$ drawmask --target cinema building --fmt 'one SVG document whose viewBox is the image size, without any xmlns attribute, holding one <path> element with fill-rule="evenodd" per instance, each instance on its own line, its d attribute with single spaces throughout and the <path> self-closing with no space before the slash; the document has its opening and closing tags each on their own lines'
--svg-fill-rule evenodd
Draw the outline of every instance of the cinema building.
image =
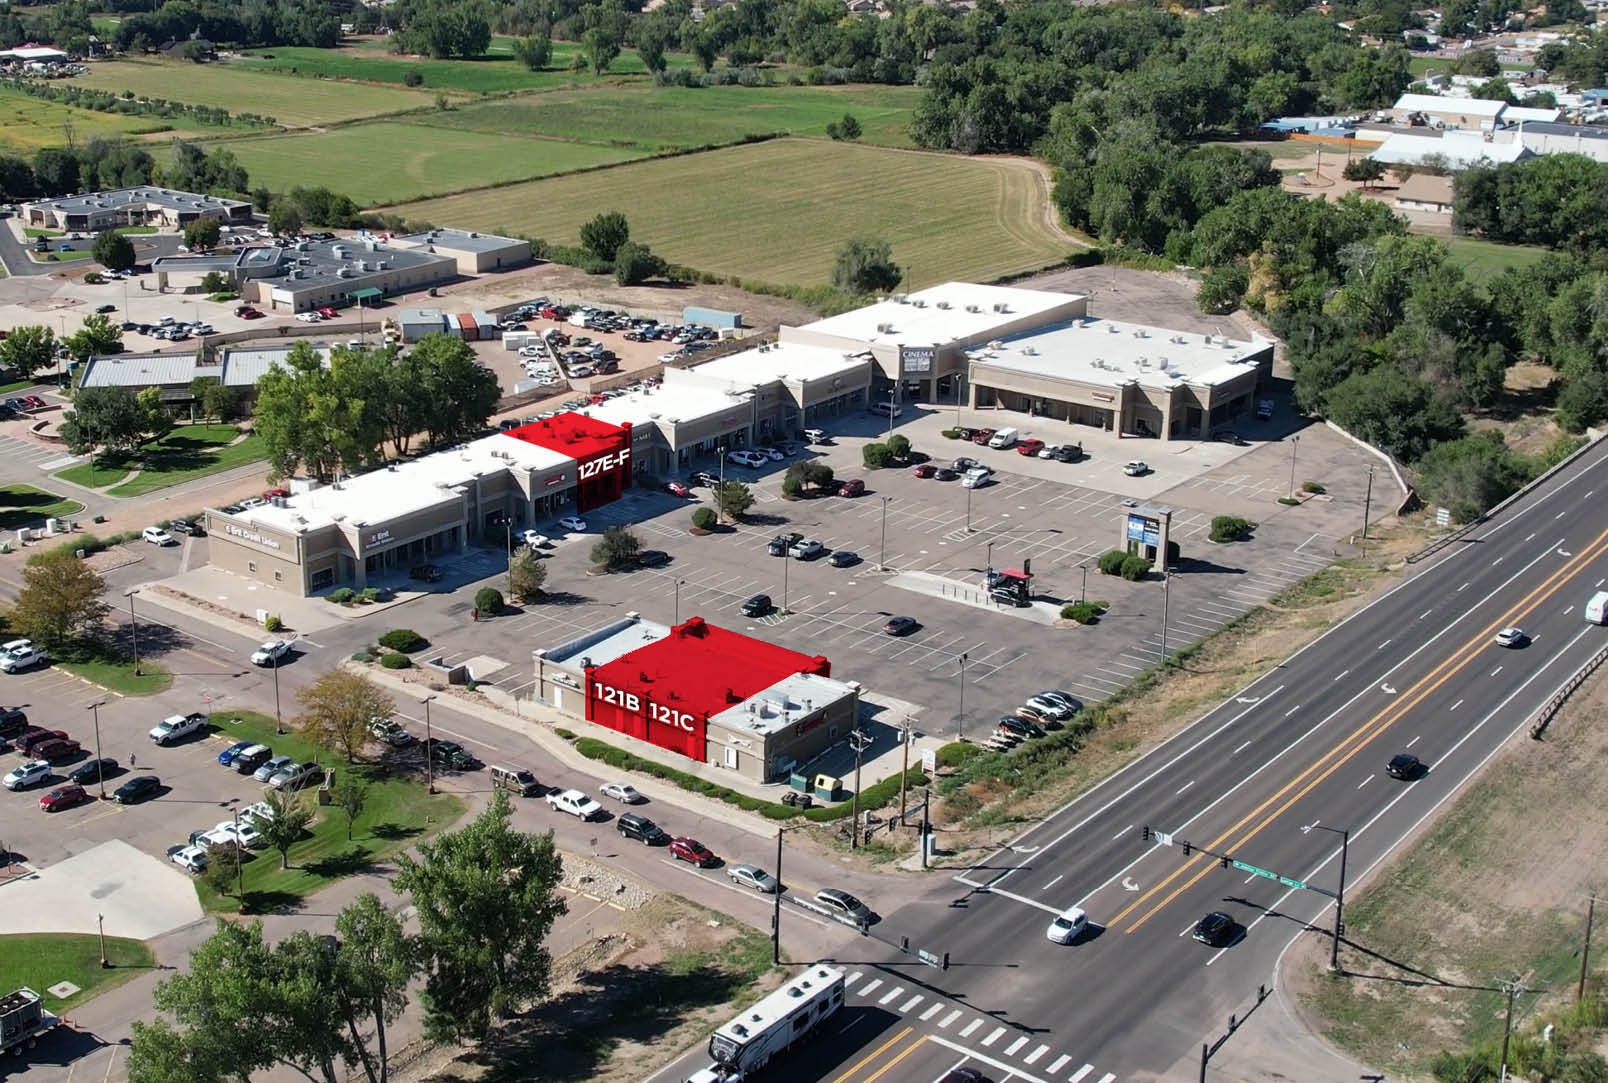
<svg viewBox="0 0 1608 1083">
<path fill-rule="evenodd" d="M 860 689 L 857 683 L 834 680 L 826 657 L 805 655 L 707 623 L 697 616 L 671 628 L 632 615 L 560 645 L 533 652 L 536 697 L 558 711 L 703 763 L 731 770 L 756 783 L 786 781 L 789 773 L 843 738 L 855 727 Z"/>
<path fill-rule="evenodd" d="M 254 507 L 206 510 L 212 564 L 272 588 L 303 596 L 343 585 L 355 589 L 407 580 L 410 568 L 466 552 L 489 529 L 511 521 L 516 527 L 605 506 L 619 497 L 630 478 L 630 428 L 568 413 L 468 444 L 324 485 L 302 487 L 288 496 L 275 496 Z"/>
</svg>

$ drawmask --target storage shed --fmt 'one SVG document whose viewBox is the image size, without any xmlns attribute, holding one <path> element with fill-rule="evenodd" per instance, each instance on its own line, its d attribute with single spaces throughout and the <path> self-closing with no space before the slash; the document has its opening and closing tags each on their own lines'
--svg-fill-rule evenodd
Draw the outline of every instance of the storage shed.
<svg viewBox="0 0 1608 1083">
<path fill-rule="evenodd" d="M 402 309 L 398 316 L 404 342 L 413 343 L 432 333 L 440 333 L 445 325 L 442 310 L 431 308 Z"/>
</svg>

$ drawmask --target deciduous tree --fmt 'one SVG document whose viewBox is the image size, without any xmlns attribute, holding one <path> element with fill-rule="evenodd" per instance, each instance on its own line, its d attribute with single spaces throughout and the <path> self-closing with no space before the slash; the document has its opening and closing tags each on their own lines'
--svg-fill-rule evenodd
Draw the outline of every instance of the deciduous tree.
<svg viewBox="0 0 1608 1083">
<path fill-rule="evenodd" d="M 314 814 L 296 794 L 278 789 L 269 789 L 264 798 L 270 814 L 259 819 L 254 823 L 267 845 L 281 855 L 282 869 L 288 869 L 288 851 L 301 837 Z"/>
<path fill-rule="evenodd" d="M 626 216 L 617 210 L 599 214 L 581 226 L 580 235 L 582 246 L 601 260 L 612 261 L 620 247 L 629 240 L 630 232 Z"/>
<path fill-rule="evenodd" d="M 113 352 L 121 345 L 122 330 L 105 315 L 96 313 L 85 317 L 79 330 L 64 340 L 74 355 L 80 359 Z"/>
<path fill-rule="evenodd" d="M 612 570 L 628 566 L 633 563 L 640 548 L 640 542 L 634 533 L 624 526 L 616 525 L 607 528 L 599 541 L 593 545 L 590 555 L 593 564 Z"/>
<path fill-rule="evenodd" d="M 24 634 L 52 648 L 59 648 L 76 639 L 94 636 L 102 630 L 102 622 L 111 609 L 101 598 L 107 586 L 100 574 L 69 551 L 55 549 L 33 556 L 22 568 L 23 583 L 9 614 L 10 623 Z"/>
<path fill-rule="evenodd" d="M 849 293 L 863 293 L 892 290 L 904 276 L 892 259 L 890 245 L 883 239 L 867 236 L 851 237 L 839 251 L 832 275 L 832 286 Z"/>
<path fill-rule="evenodd" d="M 317 744 L 343 752 L 349 762 L 354 762 L 368 739 L 367 725 L 376 717 L 389 717 L 396 711 L 393 699 L 365 676 L 338 667 L 330 670 L 296 694 L 303 710 L 295 722 L 296 728 Z"/>
<path fill-rule="evenodd" d="M 747 484 L 737 480 L 726 480 L 716 492 L 716 504 L 721 515 L 732 520 L 739 519 L 756 501 Z"/>
<path fill-rule="evenodd" d="M 548 65 L 552 50 L 551 36 L 550 31 L 542 30 L 528 36 L 513 39 L 509 45 L 515 57 L 529 70 L 534 71 L 542 70 Z"/>
<path fill-rule="evenodd" d="M 511 593 L 525 601 L 529 601 L 541 595 L 547 576 L 546 566 L 533 550 L 526 547 L 515 552 L 511 565 Z"/>
<path fill-rule="evenodd" d="M 26 379 L 55 364 L 57 341 L 54 333 L 50 328 L 40 325 L 29 325 L 12 329 L 0 343 L 0 368 L 12 374 L 12 379 Z"/>
<path fill-rule="evenodd" d="M 353 825 L 357 816 L 360 815 L 366 803 L 367 786 L 351 772 L 347 771 L 342 773 L 331 790 L 331 797 L 336 807 L 340 808 L 346 817 L 348 840 L 352 839 Z"/>
<path fill-rule="evenodd" d="M 134 266 L 137 258 L 134 246 L 127 236 L 114 230 L 106 230 L 97 234 L 91 245 L 91 255 L 94 260 L 110 270 L 128 270 Z"/>
<path fill-rule="evenodd" d="M 145 437 L 149 417 L 133 391 L 126 387 L 81 388 L 74 397 L 74 408 L 65 413 L 59 432 L 68 448 L 76 454 L 87 454 L 98 448 L 116 451 L 134 451 Z"/>
<path fill-rule="evenodd" d="M 201 252 L 209 251 L 217 246 L 220 236 L 220 224 L 216 218 L 208 216 L 196 219 L 186 226 L 183 234 L 186 245 L 193 250 Z"/>
</svg>

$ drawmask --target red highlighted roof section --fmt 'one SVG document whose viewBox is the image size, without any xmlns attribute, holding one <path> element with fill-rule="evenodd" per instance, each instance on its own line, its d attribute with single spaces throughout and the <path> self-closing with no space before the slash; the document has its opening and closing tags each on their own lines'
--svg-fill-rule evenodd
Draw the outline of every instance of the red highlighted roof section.
<svg viewBox="0 0 1608 1083">
<path fill-rule="evenodd" d="M 623 432 L 625 440 L 624 447 L 630 447 L 630 424 L 616 425 L 573 412 L 564 412 L 550 418 L 525 425 L 508 431 L 506 435 L 570 457 L 578 461 L 586 461 L 597 455 L 619 449 Z"/>
<path fill-rule="evenodd" d="M 591 670 L 593 681 L 636 693 L 658 704 L 706 719 L 791 675 L 805 673 L 830 677 L 830 662 L 823 656 L 810 656 L 708 624 L 701 618 L 695 617 L 672 629 L 670 635 Z"/>
</svg>

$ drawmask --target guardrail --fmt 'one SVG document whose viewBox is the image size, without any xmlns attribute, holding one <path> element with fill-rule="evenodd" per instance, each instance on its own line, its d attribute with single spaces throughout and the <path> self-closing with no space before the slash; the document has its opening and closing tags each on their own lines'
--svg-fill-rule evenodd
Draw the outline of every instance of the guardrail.
<svg viewBox="0 0 1608 1083">
<path fill-rule="evenodd" d="M 1532 739 L 1540 740 L 1551 721 L 1572 693 L 1608 659 L 1608 647 L 1607 645 L 1579 668 L 1561 688 L 1536 712 L 1528 733 Z"/>
</svg>

